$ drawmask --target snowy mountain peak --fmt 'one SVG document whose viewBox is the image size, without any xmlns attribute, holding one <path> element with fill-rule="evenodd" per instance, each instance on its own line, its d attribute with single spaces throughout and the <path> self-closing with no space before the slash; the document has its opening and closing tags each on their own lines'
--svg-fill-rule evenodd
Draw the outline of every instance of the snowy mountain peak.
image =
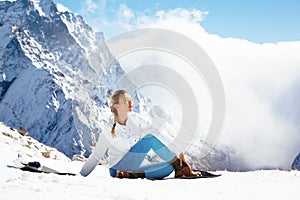
<svg viewBox="0 0 300 200">
<path fill-rule="evenodd" d="M 61 12 L 71 12 L 69 9 L 61 4 L 56 4 L 57 6 L 58 11 Z"/>
<path fill-rule="evenodd" d="M 27 0 L 32 3 L 33 3 L 34 7 L 38 12 L 40 15 L 41 16 L 45 17 L 49 17 L 51 12 L 51 7 L 55 6 L 54 5 L 54 3 L 50 0 Z"/>
<path fill-rule="evenodd" d="M 85 23 L 81 17 L 68 12 L 58 12 L 55 4 L 48 0 L 35 1 L 29 0 L 19 0 L 17 1 L 0 1 L 0 35 L 1 39 L 0 44 L 0 109 L 2 114 L 0 120 L 14 128 L 27 130 L 30 136 L 47 145 L 55 147 L 70 157 L 75 154 L 89 154 L 93 143 L 101 132 L 101 125 L 106 118 L 104 114 L 107 107 L 108 95 L 114 86 L 114 81 L 124 72 L 116 61 L 111 65 L 107 66 L 107 62 L 113 60 L 112 56 L 106 46 L 101 33 L 96 33 Z M 107 73 L 107 77 L 103 77 L 103 73 Z"/>
</svg>

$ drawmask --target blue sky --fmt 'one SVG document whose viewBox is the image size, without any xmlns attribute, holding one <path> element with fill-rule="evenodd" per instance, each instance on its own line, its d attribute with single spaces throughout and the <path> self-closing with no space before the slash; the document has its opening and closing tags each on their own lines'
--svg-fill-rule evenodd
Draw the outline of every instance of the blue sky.
<svg viewBox="0 0 300 200">
<path fill-rule="evenodd" d="M 196 10 L 204 12 L 203 19 L 199 22 L 204 29 L 209 33 L 218 35 L 224 37 L 230 37 L 244 39 L 257 43 L 288 41 L 300 41 L 300 1 L 296 0 L 206 0 L 162 0 L 158 1 L 150 0 L 145 1 L 137 0 L 85 0 L 80 1 L 62 0 L 54 0 L 55 3 L 59 3 L 67 7 L 73 12 L 82 15 L 88 24 L 98 31 L 103 31 L 105 35 L 110 36 L 119 32 L 115 26 L 114 30 L 99 19 L 106 21 L 110 25 L 119 20 L 118 11 L 120 10 L 120 6 L 124 6 L 134 13 L 135 17 L 145 15 L 150 16 L 161 10 L 166 11 L 178 8 L 189 10 Z"/>
</svg>

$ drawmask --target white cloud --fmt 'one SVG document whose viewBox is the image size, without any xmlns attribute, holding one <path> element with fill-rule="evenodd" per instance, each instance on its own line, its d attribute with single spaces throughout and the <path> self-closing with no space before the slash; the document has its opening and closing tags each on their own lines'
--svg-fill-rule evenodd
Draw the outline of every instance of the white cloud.
<svg viewBox="0 0 300 200">
<path fill-rule="evenodd" d="M 93 2 L 93 0 L 84 0 L 83 4 L 83 8 L 81 12 L 83 13 L 84 12 L 89 12 L 94 13 L 97 9 L 99 7 L 97 3 Z"/>
<path fill-rule="evenodd" d="M 190 28 L 186 27 L 177 30 L 191 37 L 205 49 L 212 59 L 218 69 L 224 84 L 227 103 L 227 113 L 226 122 L 222 139 L 240 151 L 245 159 L 251 167 L 279 167 L 288 168 L 292 160 L 299 150 L 300 143 L 299 130 L 299 126 L 290 121 L 280 114 L 281 110 L 274 106 L 279 99 L 284 99 L 289 97 L 281 96 L 291 87 L 295 87 L 300 88 L 298 80 L 300 76 L 300 60 L 297 54 L 300 50 L 300 42 L 290 43 L 266 44 L 260 45 L 237 39 L 223 38 L 205 33 L 201 27 L 198 31 L 193 29 L 194 25 L 190 24 Z M 296 103 L 296 99 L 293 105 L 288 105 L 286 101 L 281 102 L 282 106 L 292 108 Z"/>
<path fill-rule="evenodd" d="M 134 14 L 132 10 L 127 7 L 126 4 L 121 4 L 119 8 L 119 19 L 123 21 L 128 22 L 134 18 Z"/>
<path fill-rule="evenodd" d="M 86 7 L 86 10 L 92 12 L 94 12 L 97 7 L 97 5 L 96 4 L 91 1 L 93 0 L 86 0 L 86 5 L 85 3 Z"/>
<path fill-rule="evenodd" d="M 156 12 L 156 17 L 160 20 L 177 19 L 175 20 L 181 19 L 186 20 L 193 23 L 197 23 L 201 22 L 208 13 L 209 12 L 203 12 L 195 9 L 191 10 L 184 9 L 180 8 L 176 8 L 168 11 L 161 10 L 161 11 Z"/>
<path fill-rule="evenodd" d="M 265 167 L 288 168 L 299 150 L 300 142 L 299 127 L 288 118 L 281 115 L 281 111 L 276 105 L 280 98 L 282 107 L 293 110 L 293 106 L 297 105 L 296 98 L 290 106 L 286 100 L 290 97 L 282 95 L 293 95 L 292 93 L 286 94 L 287 90 L 292 87 L 300 88 L 299 80 L 300 74 L 300 60 L 298 53 L 300 50 L 300 42 L 287 43 L 267 44 L 259 45 L 244 40 L 229 38 L 222 38 L 216 35 L 211 35 L 205 32 L 202 27 L 196 24 L 187 22 L 179 24 L 175 21 L 159 21 L 157 24 L 161 27 L 174 29 L 190 37 L 203 47 L 212 59 L 218 69 L 224 83 L 227 107 L 226 121 L 222 138 L 222 141 L 234 147 L 243 156 L 249 167 L 256 168 Z"/>
<path fill-rule="evenodd" d="M 196 24 L 198 25 L 205 17 L 208 13 L 209 12 L 204 12 L 194 9 L 190 10 L 181 8 L 175 8 L 177 9 L 172 9 L 167 11 L 163 10 L 156 11 L 153 15 L 149 15 L 148 12 L 142 13 L 137 13 L 135 17 L 130 22 L 130 29 L 149 27 L 154 26 L 158 27 L 163 26 L 169 29 L 174 30 L 178 28 L 180 29 L 179 25 L 184 25 L 185 23 Z M 169 22 L 169 25 L 165 24 Z"/>
<path fill-rule="evenodd" d="M 103 31 L 105 35 L 109 38 L 122 32 L 138 28 L 150 26 L 151 24 L 155 24 L 161 22 L 159 21 L 173 20 L 178 22 L 179 18 L 182 21 L 187 21 L 195 23 L 198 23 L 202 21 L 209 12 L 203 12 L 195 9 L 189 10 L 180 8 L 172 9 L 167 11 L 161 10 L 158 11 L 153 14 L 148 10 L 141 12 L 136 12 L 131 9 L 125 4 L 120 4 L 117 9 L 109 8 L 106 4 L 106 0 L 100 0 L 97 2 L 90 0 L 85 0 L 83 3 L 83 8 L 79 13 L 84 16 L 92 27 L 97 31 Z"/>
<path fill-rule="evenodd" d="M 151 16 L 139 13 L 135 13 L 123 5 L 124 9 L 120 14 L 122 17 L 125 13 L 127 24 L 122 26 L 123 30 L 127 30 L 146 27 L 155 27 L 173 30 L 183 34 L 195 41 L 206 51 L 216 65 L 224 84 L 227 108 L 226 121 L 222 137 L 220 141 L 230 145 L 236 149 L 243 157 L 250 167 L 256 168 L 265 167 L 271 167 L 288 168 L 294 158 L 299 152 L 300 144 L 299 125 L 295 123 L 296 119 L 291 119 L 281 113 L 285 112 L 292 111 L 294 106 L 298 105 L 297 99 L 291 99 L 290 96 L 294 95 L 295 91 L 300 90 L 300 59 L 299 55 L 300 49 L 300 42 L 285 42 L 261 44 L 256 44 L 242 39 L 226 38 L 207 33 L 200 24 L 207 13 L 196 10 L 177 9 L 166 11 L 159 11 Z"/>
</svg>

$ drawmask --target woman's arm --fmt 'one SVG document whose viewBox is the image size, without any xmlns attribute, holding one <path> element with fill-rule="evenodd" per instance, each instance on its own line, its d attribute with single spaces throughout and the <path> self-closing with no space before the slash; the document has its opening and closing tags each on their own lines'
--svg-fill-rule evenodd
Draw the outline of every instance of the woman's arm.
<svg viewBox="0 0 300 200">
<path fill-rule="evenodd" d="M 108 138 L 106 138 L 110 136 L 104 136 L 105 132 L 102 132 L 99 137 L 98 142 L 97 142 L 95 147 L 92 151 L 92 152 L 86 162 L 83 166 L 80 172 L 81 175 L 84 176 L 88 176 L 94 169 L 99 163 L 100 160 L 104 155 L 106 151 L 109 146 L 110 142 Z"/>
</svg>

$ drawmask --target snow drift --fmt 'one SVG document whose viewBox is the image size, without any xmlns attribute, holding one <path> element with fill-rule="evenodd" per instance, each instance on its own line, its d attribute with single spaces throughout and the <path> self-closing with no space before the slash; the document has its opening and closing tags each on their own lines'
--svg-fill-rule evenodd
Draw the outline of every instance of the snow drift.
<svg viewBox="0 0 300 200">
<path fill-rule="evenodd" d="M 106 167 L 99 165 L 96 168 L 88 177 L 76 176 L 62 176 L 54 174 L 37 173 L 22 171 L 13 167 L 13 160 L 17 158 L 18 154 L 22 154 L 23 158 L 34 161 L 39 161 L 44 165 L 53 168 L 57 170 L 78 173 L 83 163 L 78 161 L 72 161 L 67 157 L 55 149 L 38 142 L 29 136 L 22 136 L 18 131 L 24 131 L 11 128 L 0 122 L 0 154 L 1 158 L 0 163 L 1 174 L 0 179 L 0 195 L 2 199 L 12 200 L 16 199 L 33 200 L 41 200 L 39 199 L 51 200 L 55 199 L 62 200 L 71 198 L 75 200 L 87 199 L 91 200 L 96 199 L 164 199 L 168 198 L 177 199 L 183 199 L 188 196 L 199 197 L 207 200 L 214 199 L 228 199 L 233 200 L 246 199 L 285 199 L 294 200 L 299 199 L 300 192 L 298 188 L 300 180 L 300 171 L 261 170 L 252 172 L 236 172 L 220 171 L 221 177 L 210 179 L 196 179 L 192 180 L 170 179 L 172 180 L 155 181 L 144 179 L 134 179 L 136 180 L 111 178 Z M 49 158 L 43 157 L 42 152 L 48 152 Z"/>
</svg>

